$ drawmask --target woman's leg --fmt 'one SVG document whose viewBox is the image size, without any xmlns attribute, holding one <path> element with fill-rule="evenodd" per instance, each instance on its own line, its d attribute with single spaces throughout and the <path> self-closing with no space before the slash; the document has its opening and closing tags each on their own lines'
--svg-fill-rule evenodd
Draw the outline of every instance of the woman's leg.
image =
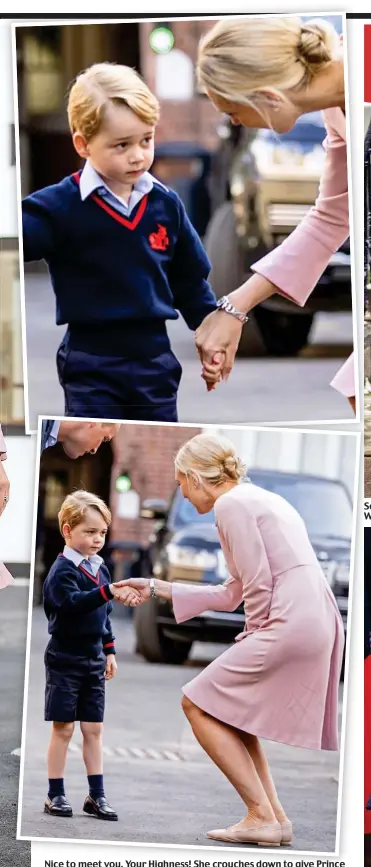
<svg viewBox="0 0 371 867">
<path fill-rule="evenodd" d="M 183 697 L 182 706 L 196 738 L 204 750 L 232 784 L 242 799 L 248 811 L 248 816 L 244 821 L 247 827 L 258 827 L 275 821 L 275 814 L 255 767 L 253 760 L 238 734 L 236 729 L 221 722 L 203 711 L 191 702 L 187 697 Z"/>
<path fill-rule="evenodd" d="M 66 761 L 68 747 L 74 731 L 74 722 L 67 723 L 57 722 L 53 722 L 52 733 L 47 755 L 48 779 L 60 779 L 64 777 L 64 772 Z"/>
<path fill-rule="evenodd" d="M 103 774 L 103 758 L 102 741 L 103 723 L 80 722 L 80 727 L 83 738 L 83 757 L 86 768 L 87 775 L 99 775 Z"/>
<path fill-rule="evenodd" d="M 238 734 L 248 751 L 269 800 L 274 811 L 277 821 L 282 824 L 289 821 L 287 816 L 279 800 L 273 779 L 270 771 L 269 764 L 259 740 L 256 736 L 238 730 Z"/>
</svg>

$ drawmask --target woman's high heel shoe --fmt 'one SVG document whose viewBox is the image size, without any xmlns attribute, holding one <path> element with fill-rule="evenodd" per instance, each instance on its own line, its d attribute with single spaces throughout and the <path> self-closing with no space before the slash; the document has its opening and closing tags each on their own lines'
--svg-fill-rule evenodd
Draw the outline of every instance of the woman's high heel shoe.
<svg viewBox="0 0 371 867">
<path fill-rule="evenodd" d="M 293 830 L 292 823 L 289 821 L 281 824 L 282 837 L 281 841 L 281 845 L 291 845 L 293 838 Z"/>
<path fill-rule="evenodd" d="M 218 829 L 210 831 L 207 836 L 218 841 L 234 843 L 251 843 L 260 846 L 280 846 L 282 839 L 282 828 L 279 822 L 274 822 L 260 827 L 247 827 L 243 823 L 224 829 Z"/>
</svg>

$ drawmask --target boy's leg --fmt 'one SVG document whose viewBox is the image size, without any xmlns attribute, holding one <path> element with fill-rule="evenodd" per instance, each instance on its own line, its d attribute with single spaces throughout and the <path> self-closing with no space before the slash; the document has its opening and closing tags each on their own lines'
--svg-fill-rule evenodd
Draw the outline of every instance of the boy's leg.
<svg viewBox="0 0 371 867">
<path fill-rule="evenodd" d="M 123 374 L 119 379 L 117 368 L 119 362 L 126 361 L 115 357 L 107 357 L 69 349 L 62 343 L 57 352 L 57 366 L 59 381 L 64 391 L 65 403 L 65 416 L 72 417 L 107 418 L 121 420 L 127 418 L 126 411 L 127 398 L 125 394 L 125 365 Z"/>
<path fill-rule="evenodd" d="M 57 355 L 57 362 L 59 379 L 64 391 L 66 416 L 115 419 L 125 420 L 177 422 L 177 394 L 183 369 L 171 350 L 156 357 L 143 358 L 135 360 L 123 357 L 94 355 L 66 348 L 62 342 Z"/>
<path fill-rule="evenodd" d="M 72 809 L 65 796 L 63 775 L 66 761 L 68 747 L 74 730 L 74 723 L 81 684 L 81 672 L 76 661 L 48 646 L 45 655 L 46 681 L 45 698 L 45 720 L 53 723 L 52 734 L 48 752 L 48 769 L 49 785 L 48 796 L 45 802 L 44 811 L 55 816 L 72 816 Z"/>
<path fill-rule="evenodd" d="M 83 756 L 86 768 L 89 788 L 89 795 L 85 800 L 83 808 L 84 812 L 100 819 L 114 821 L 118 819 L 117 813 L 110 806 L 105 797 L 103 775 L 103 751 L 102 740 L 105 699 L 105 682 L 106 658 L 103 651 L 98 658 L 89 660 L 89 671 L 86 677 L 79 697 L 78 716 L 80 720 L 80 726 L 83 738 Z"/>
<path fill-rule="evenodd" d="M 47 759 L 49 786 L 47 798 L 44 805 L 44 812 L 51 815 L 59 817 L 70 817 L 73 815 L 71 806 L 68 802 L 65 796 L 64 781 L 64 772 L 66 761 L 68 748 L 74 729 L 74 722 L 65 723 L 54 722 L 48 750 Z"/>
<path fill-rule="evenodd" d="M 65 723 L 59 722 L 53 722 L 52 732 L 47 755 L 47 761 L 48 775 L 49 779 L 56 780 L 63 778 L 67 756 L 68 747 L 74 731 L 74 722 Z"/>
<path fill-rule="evenodd" d="M 182 374 L 182 367 L 173 352 L 170 350 L 157 357 L 132 361 L 130 367 L 130 383 L 132 404 L 131 409 L 131 418 L 140 421 L 152 421 L 178 423 L 177 404 L 177 396 Z"/>
</svg>

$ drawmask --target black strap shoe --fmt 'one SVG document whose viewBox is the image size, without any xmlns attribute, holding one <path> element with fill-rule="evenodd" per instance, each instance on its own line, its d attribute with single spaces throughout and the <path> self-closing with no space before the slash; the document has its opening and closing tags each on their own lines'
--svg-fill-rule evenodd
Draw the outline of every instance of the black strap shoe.
<svg viewBox="0 0 371 867">
<path fill-rule="evenodd" d="M 118 814 L 110 807 L 105 797 L 100 797 L 95 800 L 93 800 L 90 795 L 86 797 L 83 807 L 83 811 L 89 815 L 92 815 L 99 819 L 111 821 L 118 821 Z"/>
<path fill-rule="evenodd" d="M 52 799 L 51 800 L 48 796 L 45 802 L 44 808 L 44 812 L 53 816 L 64 817 L 72 817 L 73 813 L 71 805 L 68 802 L 65 796 L 57 796 Z"/>
</svg>

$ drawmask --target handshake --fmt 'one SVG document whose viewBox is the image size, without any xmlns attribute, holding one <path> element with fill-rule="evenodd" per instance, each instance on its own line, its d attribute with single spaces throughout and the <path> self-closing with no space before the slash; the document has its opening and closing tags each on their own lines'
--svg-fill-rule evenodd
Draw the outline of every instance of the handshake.
<svg viewBox="0 0 371 867">
<path fill-rule="evenodd" d="M 150 590 L 150 584 L 149 579 L 143 578 L 133 578 L 114 583 L 109 586 L 115 600 L 116 601 L 130 607 L 136 607 L 149 599 L 151 595 Z"/>
</svg>

